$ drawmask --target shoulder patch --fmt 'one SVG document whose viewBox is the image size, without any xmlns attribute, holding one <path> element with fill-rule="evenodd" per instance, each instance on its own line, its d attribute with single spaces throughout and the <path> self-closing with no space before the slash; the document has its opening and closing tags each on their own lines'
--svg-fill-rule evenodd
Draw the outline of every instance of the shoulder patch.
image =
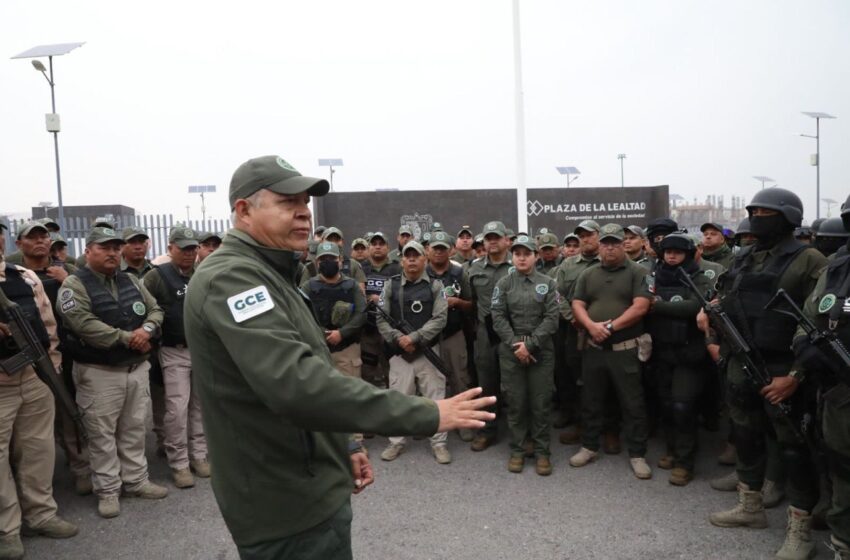
<svg viewBox="0 0 850 560">
<path fill-rule="evenodd" d="M 59 297 L 59 301 L 64 302 L 68 301 L 72 299 L 74 295 L 73 291 L 69 288 L 64 288 L 60 290 L 58 297 Z"/>
<path fill-rule="evenodd" d="M 136 301 L 138 302 L 133 303 L 132 308 L 134 313 L 140 316 L 141 316 L 145 315 L 146 311 L 146 307 L 144 303 L 140 301 Z"/>
<path fill-rule="evenodd" d="M 826 294 L 822 298 L 818 307 L 818 313 L 825 313 L 831 309 L 835 305 L 836 301 L 836 296 L 833 294 Z"/>
<path fill-rule="evenodd" d="M 535 292 L 541 295 L 543 295 L 547 294 L 549 290 L 549 286 L 546 284 L 537 284 L 535 287 Z"/>
<path fill-rule="evenodd" d="M 72 310 L 76 308 L 76 302 L 74 299 L 70 299 L 62 302 L 60 307 L 63 313 L 65 313 Z"/>
<path fill-rule="evenodd" d="M 246 320 L 264 313 L 274 308 L 275 306 L 273 301 L 266 286 L 261 285 L 227 298 L 227 304 L 235 322 L 240 323 Z"/>
<path fill-rule="evenodd" d="M 715 271 L 711 269 L 708 269 L 704 271 L 704 275 L 709 279 L 714 279 L 716 275 Z"/>
<path fill-rule="evenodd" d="M 508 274 L 511 274 L 515 272 L 516 271 L 516 267 L 512 265 L 513 266 L 510 266 L 508 270 Z"/>
<path fill-rule="evenodd" d="M 680 302 L 684 301 L 682 296 L 677 294 L 671 297 L 670 302 Z"/>
</svg>

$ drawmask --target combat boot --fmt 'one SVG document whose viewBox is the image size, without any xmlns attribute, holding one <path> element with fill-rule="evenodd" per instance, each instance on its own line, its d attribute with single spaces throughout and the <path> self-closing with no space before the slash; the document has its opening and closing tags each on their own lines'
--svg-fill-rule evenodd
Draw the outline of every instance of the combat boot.
<svg viewBox="0 0 850 560">
<path fill-rule="evenodd" d="M 36 527 L 30 527 L 25 524 L 22 527 L 22 533 L 26 536 L 42 536 L 50 538 L 59 539 L 69 538 L 78 534 L 78 530 L 77 526 L 63 519 L 56 514 L 50 519 Z"/>
<path fill-rule="evenodd" d="M 210 464 L 207 459 L 199 459 L 195 460 L 190 460 L 190 468 L 198 477 L 203 478 L 209 478 L 211 475 L 211 469 Z"/>
<path fill-rule="evenodd" d="M 444 444 L 439 444 L 432 447 L 433 452 L 436 460 L 438 464 L 447 464 L 451 463 L 451 455 L 446 445 Z"/>
<path fill-rule="evenodd" d="M 75 491 L 77 495 L 84 496 L 91 494 L 93 491 L 93 484 L 91 479 L 91 475 L 76 475 L 75 478 Z"/>
<path fill-rule="evenodd" d="M 115 495 L 98 496 L 98 514 L 104 518 L 112 518 L 117 517 L 120 513 L 120 508 L 119 497 Z"/>
<path fill-rule="evenodd" d="M 764 507 L 768 509 L 775 507 L 781 503 L 785 496 L 784 488 L 775 482 L 770 480 L 765 480 L 762 487 L 762 499 Z"/>
<path fill-rule="evenodd" d="M 173 469 L 172 474 L 175 486 L 182 489 L 194 487 L 194 478 L 189 468 L 184 468 L 182 469 Z"/>
<path fill-rule="evenodd" d="M 598 456 L 598 452 L 590 450 L 584 447 L 582 447 L 577 453 L 572 456 L 569 460 L 570 465 L 574 467 L 582 467 L 595 460 Z"/>
<path fill-rule="evenodd" d="M 145 481 L 142 485 L 133 490 L 125 490 L 125 494 L 131 497 L 146 499 L 164 499 L 168 494 L 168 490 L 164 487 L 153 483 L 149 481 Z"/>
<path fill-rule="evenodd" d="M 495 443 L 495 437 L 493 437 L 482 435 L 477 435 L 473 440 L 470 446 L 470 449 L 477 452 L 486 450 L 489 447 Z"/>
<path fill-rule="evenodd" d="M 667 470 L 671 470 L 674 466 L 674 457 L 669 454 L 665 454 L 659 458 L 657 465 L 660 469 Z"/>
<path fill-rule="evenodd" d="M 380 456 L 382 460 L 387 461 L 392 461 L 396 459 L 404 450 L 405 446 L 401 444 L 395 443 L 391 443 L 384 449 Z"/>
<path fill-rule="evenodd" d="M 516 473 L 521 473 L 523 470 L 525 461 L 524 456 L 511 456 L 509 460 L 508 467 L 509 472 Z"/>
<path fill-rule="evenodd" d="M 709 519 L 711 524 L 720 527 L 730 528 L 735 527 L 766 528 L 768 524 L 762 501 L 761 491 L 752 491 L 745 483 L 738 483 L 738 505 L 732 509 L 711 514 Z"/>
<path fill-rule="evenodd" d="M 544 456 L 539 456 L 536 460 L 535 470 L 538 475 L 543 476 L 549 476 L 552 472 L 552 466 L 549 458 Z"/>
<path fill-rule="evenodd" d="M 19 534 L 10 535 L 0 536 L 0 559 L 9 560 L 16 560 L 24 557 L 24 550 L 21 539 Z"/>
<path fill-rule="evenodd" d="M 709 483 L 711 488 L 720 491 L 734 491 L 737 489 L 739 482 L 737 471 L 731 471 L 728 475 L 713 479 Z"/>
<path fill-rule="evenodd" d="M 826 545 L 834 554 L 833 560 L 850 560 L 850 545 L 841 541 L 833 535 L 831 537 L 831 542 Z"/>
<path fill-rule="evenodd" d="M 680 467 L 676 467 L 672 469 L 671 474 L 669 478 L 669 483 L 676 486 L 686 486 L 693 478 L 693 473 L 687 469 Z"/>
<path fill-rule="evenodd" d="M 784 543 L 776 555 L 776 560 L 807 560 L 814 557 L 816 553 L 815 546 L 811 538 L 812 515 L 805 511 L 789 505 L 788 512 L 788 520 L 786 532 L 786 537 Z"/>
</svg>

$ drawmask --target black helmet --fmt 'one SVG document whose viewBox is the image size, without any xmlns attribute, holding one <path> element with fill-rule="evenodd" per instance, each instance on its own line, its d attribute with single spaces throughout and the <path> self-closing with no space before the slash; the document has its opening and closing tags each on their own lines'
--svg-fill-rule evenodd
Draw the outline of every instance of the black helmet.
<svg viewBox="0 0 850 560">
<path fill-rule="evenodd" d="M 846 237 L 850 236 L 850 232 L 846 231 L 841 217 L 833 217 L 825 220 L 821 225 L 817 232 L 816 237 Z"/>
<path fill-rule="evenodd" d="M 798 239 L 807 237 L 811 238 L 813 236 L 813 232 L 809 226 L 803 226 L 797 227 L 794 231 L 794 237 Z"/>
<path fill-rule="evenodd" d="M 850 194 L 847 199 L 842 206 L 841 218 L 842 218 L 845 230 L 850 231 Z"/>
<path fill-rule="evenodd" d="M 695 244 L 689 235 L 684 233 L 671 233 L 663 238 L 659 245 L 662 252 L 668 249 L 676 249 L 691 253 L 695 252 Z"/>
<path fill-rule="evenodd" d="M 821 225 L 826 219 L 827 218 L 817 218 L 812 222 L 811 227 L 810 225 L 812 232 L 816 234 L 818 231 Z"/>
<path fill-rule="evenodd" d="M 751 234 L 751 231 L 749 218 L 744 218 L 739 225 L 735 236 L 737 237 L 743 234 Z"/>
<path fill-rule="evenodd" d="M 658 218 L 649 222 L 645 231 L 647 236 L 650 240 L 654 237 L 660 234 L 666 235 L 678 230 L 678 224 L 673 220 L 669 218 Z"/>
<path fill-rule="evenodd" d="M 746 208 L 751 217 L 753 208 L 765 208 L 777 211 L 782 214 L 787 222 L 796 227 L 802 225 L 803 208 L 803 204 L 800 198 L 794 192 L 778 187 L 773 187 L 765 189 L 759 190 Z"/>
</svg>

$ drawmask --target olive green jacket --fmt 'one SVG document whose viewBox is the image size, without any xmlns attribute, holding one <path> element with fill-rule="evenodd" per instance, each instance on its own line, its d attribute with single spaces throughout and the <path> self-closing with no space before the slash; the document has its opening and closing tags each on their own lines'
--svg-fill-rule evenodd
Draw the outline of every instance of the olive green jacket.
<svg viewBox="0 0 850 560">
<path fill-rule="evenodd" d="M 557 332 L 559 314 L 558 307 L 561 297 L 557 291 L 554 279 L 539 270 L 534 270 L 528 275 L 513 271 L 499 280 L 493 292 L 491 310 L 493 318 L 493 327 L 503 343 L 513 351 L 513 344 L 525 341 L 527 350 L 532 353 L 542 349 L 552 351 L 553 347 L 552 335 Z"/>
<path fill-rule="evenodd" d="M 598 254 L 588 258 L 580 253 L 564 260 L 555 270 L 553 276 L 556 282 L 557 289 L 562 297 L 559 303 L 559 309 L 562 316 L 566 321 L 572 321 L 573 317 L 571 305 L 576 283 L 581 273 L 588 268 L 599 265 L 600 261 Z"/>
<path fill-rule="evenodd" d="M 349 432 L 370 432 L 388 435 L 431 435 L 438 429 L 439 413 L 434 401 L 381 390 L 356 378 L 344 376 L 333 367 L 322 328 L 317 323 L 308 300 L 296 285 L 298 253 L 261 246 L 243 231 L 231 229 L 219 249 L 201 263 L 190 281 L 185 303 L 185 327 L 192 359 L 194 383 L 201 399 L 210 459 L 216 472 L 211 482 L 223 517 L 237 545 L 244 546 L 282 538 L 310 529 L 331 517 L 347 501 L 354 488 L 348 446 Z"/>
</svg>

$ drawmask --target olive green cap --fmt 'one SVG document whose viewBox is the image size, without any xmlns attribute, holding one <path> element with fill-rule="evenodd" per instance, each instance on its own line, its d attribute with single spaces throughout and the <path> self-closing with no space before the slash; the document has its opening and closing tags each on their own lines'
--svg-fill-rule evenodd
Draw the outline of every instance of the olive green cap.
<svg viewBox="0 0 850 560">
<path fill-rule="evenodd" d="M 46 217 L 47 218 L 42 218 L 38 220 L 41 223 L 46 226 L 50 231 L 51 225 L 58 232 L 61 228 L 57 221 L 53 220 L 52 218 Z"/>
<path fill-rule="evenodd" d="M 294 167 L 279 156 L 269 155 L 251 159 L 240 165 L 233 174 L 229 189 L 229 200 L 231 209 L 235 208 L 235 202 L 239 199 L 244 199 L 262 189 L 266 189 L 279 194 L 296 194 L 305 192 L 312 196 L 324 196 L 329 190 L 329 183 L 324 179 L 305 177 L 300 174 Z"/>
<path fill-rule="evenodd" d="M 414 240 L 410 240 L 403 248 L 402 251 L 402 255 L 406 254 L 409 250 L 413 250 L 420 254 L 424 256 L 426 252 L 423 246 L 418 242 Z"/>
<path fill-rule="evenodd" d="M 174 226 L 169 235 L 169 243 L 174 243 L 181 249 L 186 249 L 186 248 L 199 245 L 198 237 L 194 231 L 190 228 L 182 226 Z"/>
<path fill-rule="evenodd" d="M 482 236 L 485 236 L 489 234 L 496 234 L 503 237 L 506 235 L 506 228 L 503 222 L 499 221 L 493 221 L 486 223 L 482 231 Z"/>
<path fill-rule="evenodd" d="M 67 245 L 67 241 L 60 234 L 55 232 L 50 232 L 51 245 L 51 249 L 54 245 L 61 244 Z"/>
<path fill-rule="evenodd" d="M 646 239 L 646 234 L 643 228 L 639 226 L 635 225 L 629 225 L 623 230 L 630 232 L 635 235 L 643 239 Z"/>
<path fill-rule="evenodd" d="M 431 232 L 424 232 L 421 237 L 420 241 L 423 246 L 429 245 L 431 240 L 432 234 Z"/>
<path fill-rule="evenodd" d="M 477 234 L 474 238 L 473 242 L 473 246 L 477 244 L 483 244 L 484 240 L 484 234 Z"/>
<path fill-rule="evenodd" d="M 461 237 L 459 236 L 464 233 L 468 233 L 472 236 L 474 237 L 474 233 L 470 225 L 463 225 L 457 234 L 457 237 Z"/>
<path fill-rule="evenodd" d="M 579 231 L 582 230 L 590 232 L 600 232 L 601 228 L 597 222 L 593 220 L 584 220 L 578 224 L 573 233 L 578 234 Z"/>
<path fill-rule="evenodd" d="M 92 228 L 97 227 L 102 227 L 110 229 L 115 229 L 115 224 L 110 220 L 105 217 L 100 216 L 95 218 L 91 225 Z"/>
<path fill-rule="evenodd" d="M 214 238 L 218 239 L 219 241 L 223 241 L 223 236 L 216 232 L 197 232 L 197 238 L 199 243 L 204 243 Z"/>
<path fill-rule="evenodd" d="M 398 235 L 405 234 L 413 235 L 413 231 L 411 227 L 408 225 L 403 225 L 399 227 L 398 231 Z"/>
<path fill-rule="evenodd" d="M 431 227 L 430 230 L 432 232 L 441 231 L 445 231 L 441 223 L 439 222 L 434 222 Z"/>
<path fill-rule="evenodd" d="M 354 248 L 358 245 L 362 245 L 366 248 L 368 246 L 368 242 L 363 238 L 357 238 L 352 241 L 351 246 L 352 250 Z"/>
<path fill-rule="evenodd" d="M 337 235 L 340 239 L 344 239 L 343 232 L 339 228 L 333 227 L 328 227 L 323 231 L 322 236 L 322 240 L 325 240 L 332 235 Z"/>
<path fill-rule="evenodd" d="M 618 224 L 613 223 L 609 223 L 604 225 L 600 230 L 600 241 L 610 238 L 620 241 L 624 241 L 624 229 Z"/>
<path fill-rule="evenodd" d="M 86 244 L 87 246 L 94 243 L 99 244 L 103 244 L 114 241 L 117 241 L 123 244 L 125 243 L 124 239 L 112 228 L 102 227 L 95 227 L 91 229 L 86 238 Z"/>
<path fill-rule="evenodd" d="M 505 231 L 505 236 L 506 236 L 512 239 L 516 237 L 517 234 L 510 228 L 506 228 Z"/>
<path fill-rule="evenodd" d="M 549 247 L 550 248 L 557 248 L 560 244 L 558 238 L 555 234 L 547 232 L 547 233 L 540 234 L 537 240 L 538 246 L 541 249 Z"/>
<path fill-rule="evenodd" d="M 338 258 L 340 255 L 339 247 L 336 243 L 328 241 L 323 241 L 317 245 L 316 250 L 316 258 L 319 258 L 325 255 L 331 255 Z"/>
<path fill-rule="evenodd" d="M 566 244 L 567 241 L 570 240 L 580 241 L 580 239 L 577 234 L 573 233 L 569 233 L 564 237 L 563 242 Z"/>
<path fill-rule="evenodd" d="M 43 230 L 44 232 L 48 234 L 50 233 L 46 226 L 39 221 L 30 221 L 23 224 L 17 235 L 17 239 L 21 239 L 21 238 L 26 236 L 33 231 L 37 229 Z"/>
<path fill-rule="evenodd" d="M 451 236 L 447 233 L 443 231 L 438 231 L 431 234 L 430 245 L 433 247 L 444 247 L 450 250 L 453 245 L 453 241 Z"/>
<path fill-rule="evenodd" d="M 126 241 L 129 242 L 132 238 L 141 236 L 149 240 L 149 236 L 145 230 L 138 227 L 130 226 L 123 229 L 121 233 L 122 238 Z"/>
<path fill-rule="evenodd" d="M 382 232 L 378 231 L 379 232 L 374 232 L 369 235 L 368 238 L 369 243 L 371 243 L 375 238 L 379 238 L 386 242 L 387 238 Z"/>
<path fill-rule="evenodd" d="M 520 235 L 513 242 L 511 246 L 511 251 L 513 251 L 517 248 L 522 247 L 534 252 L 538 251 L 536 245 L 533 239 L 526 235 Z"/>
</svg>

